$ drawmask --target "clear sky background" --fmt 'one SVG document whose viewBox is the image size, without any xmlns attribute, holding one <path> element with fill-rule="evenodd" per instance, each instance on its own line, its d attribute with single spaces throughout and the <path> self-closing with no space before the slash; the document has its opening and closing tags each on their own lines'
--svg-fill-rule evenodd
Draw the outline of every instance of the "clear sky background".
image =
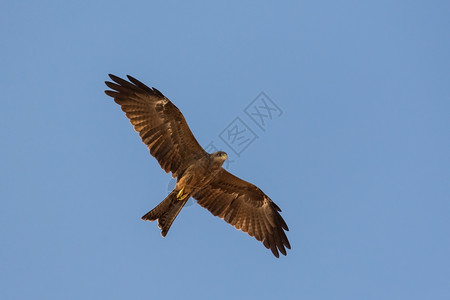
<svg viewBox="0 0 450 300">
<path fill-rule="evenodd" d="M 422 299 L 450 299 L 450 3 L 446 1 L 302 1 L 286 3 L 271 1 L 246 2 L 152 1 L 5 1 L 0 2 L 1 175 L 0 242 L 0 299 Z M 286 257 L 276 258 L 258 242 L 193 203 L 184 208 L 164 240 L 156 224 L 139 220 L 166 196 L 171 176 L 163 172 L 116 104 L 103 93 L 108 72 L 121 76 L 129 74 L 160 90 L 180 108 L 199 142 L 206 147 L 211 141 L 230 155 L 229 171 L 259 186 L 282 208 L 292 248 Z M 218 136 L 238 116 L 259 137 L 238 157 Z M 283 111 L 260 129 L 243 111 L 262 91 Z"/>
</svg>

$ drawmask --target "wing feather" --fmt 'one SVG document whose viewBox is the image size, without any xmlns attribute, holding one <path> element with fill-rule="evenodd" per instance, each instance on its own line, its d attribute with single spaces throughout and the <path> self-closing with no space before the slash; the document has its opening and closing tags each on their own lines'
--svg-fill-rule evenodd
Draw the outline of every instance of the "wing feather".
<svg viewBox="0 0 450 300">
<path fill-rule="evenodd" d="M 285 232 L 289 230 L 285 222 L 279 212 L 281 212 L 280 208 L 265 194 L 258 187 L 239 178 L 222 169 L 219 173 L 206 187 L 192 195 L 198 202 L 202 206 L 207 209 L 214 215 L 224 219 L 228 223 L 240 230 L 247 233 L 263 243 L 266 248 L 270 249 L 275 256 L 279 258 L 279 252 L 286 256 L 286 248 L 290 249 L 291 247 Z"/>
<path fill-rule="evenodd" d="M 185 119 L 177 107 L 159 91 L 154 88 L 150 88 L 135 78 L 128 76 L 128 81 L 111 74 L 109 76 L 113 82 L 105 81 L 106 85 L 113 90 L 106 90 L 105 93 L 109 96 L 113 97 L 115 102 L 120 105 L 125 114 L 140 136 L 149 149 L 151 154 L 155 157 L 162 168 L 167 172 L 171 172 L 174 178 L 184 171 L 190 161 L 207 154 L 197 141 L 189 128 Z"/>
</svg>

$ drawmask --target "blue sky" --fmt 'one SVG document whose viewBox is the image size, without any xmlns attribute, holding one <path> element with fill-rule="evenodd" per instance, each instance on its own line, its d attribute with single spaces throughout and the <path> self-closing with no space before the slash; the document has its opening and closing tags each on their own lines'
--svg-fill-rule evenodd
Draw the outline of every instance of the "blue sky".
<svg viewBox="0 0 450 300">
<path fill-rule="evenodd" d="M 0 2 L 0 66 L 2 105 L 0 112 L 1 161 L 0 202 L 0 293 L 2 299 L 135 299 L 139 298 L 194 299 L 448 299 L 450 295 L 450 59 L 450 5 L 448 1 L 377 1 L 372 3 L 356 1 L 236 2 L 221 3 L 158 1 L 5 1 Z M 180 108 L 199 142 L 205 147 L 212 141 L 231 156 L 230 172 L 261 187 L 282 209 L 292 247 L 287 256 L 277 259 L 257 241 L 238 231 L 196 204 L 185 207 L 164 240 L 155 223 L 143 222 L 139 218 L 166 196 L 170 180 L 149 153 L 117 105 L 103 93 L 108 72 L 121 76 L 129 74 L 160 90 Z M 238 157 L 218 136 L 237 117 L 258 136 Z M 245 108 L 263 91 L 283 111 L 262 130 L 245 113 Z"/>
</svg>

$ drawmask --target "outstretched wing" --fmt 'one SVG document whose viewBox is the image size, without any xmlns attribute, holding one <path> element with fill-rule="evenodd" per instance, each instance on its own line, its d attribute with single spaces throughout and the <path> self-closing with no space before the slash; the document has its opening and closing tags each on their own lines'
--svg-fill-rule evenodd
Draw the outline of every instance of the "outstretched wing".
<svg viewBox="0 0 450 300">
<path fill-rule="evenodd" d="M 271 250 L 276 257 L 279 257 L 279 251 L 286 256 L 286 248 L 290 249 L 291 247 L 284 230 L 289 231 L 288 227 L 279 213 L 281 210 L 275 203 L 256 186 L 237 177 L 222 169 L 218 175 L 208 185 L 191 196 L 197 200 L 200 205 L 209 210 L 212 214 L 221 218 L 236 228 L 248 233 L 250 236 L 254 236 L 258 241 L 262 241 L 265 247 Z"/>
<path fill-rule="evenodd" d="M 171 171 L 174 178 L 184 171 L 188 162 L 194 159 L 207 154 L 197 141 L 188 126 L 181 112 L 174 104 L 155 88 L 150 88 L 145 85 L 131 76 L 127 76 L 130 82 L 113 75 L 109 74 L 109 76 L 114 82 L 105 81 L 106 85 L 114 91 L 108 90 L 104 91 L 107 95 L 113 97 L 115 102 L 120 105 L 144 143 L 148 146 L 151 154 L 155 157 L 162 168 L 167 172 Z"/>
</svg>

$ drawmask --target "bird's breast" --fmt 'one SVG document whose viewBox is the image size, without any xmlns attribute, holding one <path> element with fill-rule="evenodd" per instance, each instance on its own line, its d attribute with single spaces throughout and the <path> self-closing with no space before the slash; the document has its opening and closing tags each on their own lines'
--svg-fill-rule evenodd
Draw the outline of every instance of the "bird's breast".
<svg viewBox="0 0 450 300">
<path fill-rule="evenodd" d="M 188 188 L 190 192 L 193 192 L 200 189 L 206 185 L 213 180 L 220 170 L 221 166 L 216 166 L 207 161 L 203 160 L 199 160 L 194 162 L 187 168 L 182 177 L 177 180 L 177 187 L 181 188 L 182 187 Z"/>
</svg>

